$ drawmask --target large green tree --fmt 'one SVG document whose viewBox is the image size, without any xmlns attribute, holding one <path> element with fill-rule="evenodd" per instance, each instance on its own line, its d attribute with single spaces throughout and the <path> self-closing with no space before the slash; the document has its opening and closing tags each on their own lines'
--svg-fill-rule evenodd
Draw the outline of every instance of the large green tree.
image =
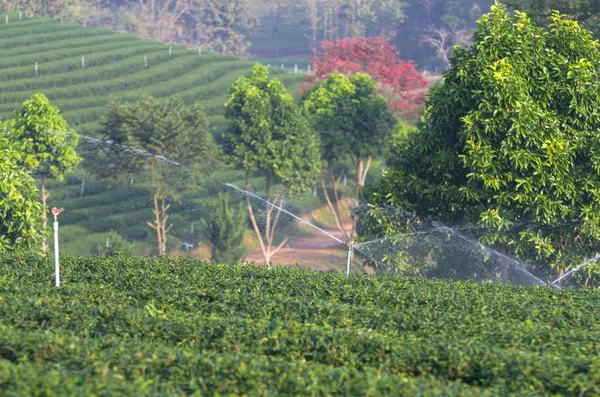
<svg viewBox="0 0 600 397">
<path fill-rule="evenodd" d="M 273 202 L 281 206 L 285 197 L 284 191 L 297 192 L 309 190 L 316 180 L 319 170 L 319 142 L 317 134 L 312 130 L 293 99 L 279 80 L 270 78 L 266 67 L 256 64 L 249 77 L 240 77 L 233 85 L 226 104 L 226 117 L 228 121 L 225 150 L 234 164 L 243 168 L 246 174 L 246 190 L 249 189 L 249 175 L 259 175 L 264 177 L 266 196 L 266 200 L 272 200 L 272 187 L 278 183 L 281 188 L 275 195 Z M 247 196 L 247 205 L 251 220 L 263 254 L 265 266 L 269 266 L 271 257 L 288 241 L 284 239 L 274 247 L 275 230 L 280 216 L 280 210 L 274 211 L 274 206 L 267 206 L 265 225 L 263 229 L 259 228 L 251 200 Z"/>
<path fill-rule="evenodd" d="M 97 176 L 110 178 L 116 180 L 128 180 L 133 176 L 151 185 L 154 220 L 146 223 L 157 233 L 158 255 L 165 255 L 167 251 L 167 235 L 172 226 L 168 221 L 169 200 L 177 199 L 183 189 L 190 188 L 204 180 L 218 165 L 217 148 L 210 133 L 206 116 L 199 106 L 188 106 L 179 99 L 158 100 L 145 95 L 132 103 L 127 103 L 114 99 L 109 102 L 107 114 L 103 124 L 102 133 L 104 137 L 114 143 L 102 146 L 95 152 L 92 170 Z M 134 148 L 144 149 L 145 153 L 136 152 Z"/>
<path fill-rule="evenodd" d="M 490 13 L 480 19 L 472 47 L 455 49 L 452 59 L 452 68 L 445 74 L 443 83 L 432 90 L 426 107 L 423 124 L 397 150 L 397 156 L 392 159 L 392 170 L 376 185 L 371 198 L 375 204 L 398 206 L 423 218 L 431 218 L 454 224 L 477 222 L 486 227 L 472 233 L 486 244 L 494 244 L 551 272 L 563 272 L 597 251 L 600 240 L 600 106 L 600 51 L 590 33 L 566 17 L 554 13 L 549 31 L 535 26 L 525 14 L 518 12 L 513 17 L 497 3 Z M 395 232 L 392 226 L 387 233 Z"/>
<path fill-rule="evenodd" d="M 354 192 L 352 198 L 354 207 L 358 203 L 360 191 L 364 186 L 373 157 L 383 153 L 397 126 L 397 121 L 385 98 L 377 94 L 377 85 L 369 75 L 361 73 L 348 77 L 340 73 L 334 72 L 322 83 L 305 93 L 303 104 L 306 113 L 320 136 L 322 158 L 326 163 L 326 167 L 321 173 L 321 185 L 328 205 L 336 221 L 337 226 L 347 239 L 353 237 L 356 230 L 357 214 L 353 211 L 351 231 L 347 232 L 344 228 L 340 213 L 340 201 L 338 189 L 344 168 L 335 176 L 334 169 L 337 163 L 350 159 L 355 169 L 356 174 Z M 330 182 L 333 193 L 333 202 L 327 193 L 326 180 Z"/>
<path fill-rule="evenodd" d="M 22 153 L 15 151 L 4 136 L 0 134 L 0 252 L 21 249 L 29 249 L 40 242 L 43 234 L 42 225 L 42 218 L 43 212 L 42 207 L 37 200 L 38 191 L 33 178 L 29 172 L 21 166 Z"/>
<path fill-rule="evenodd" d="M 241 202 L 237 208 L 231 208 L 229 195 L 225 194 L 220 194 L 218 203 L 215 211 L 208 221 L 203 219 L 204 233 L 211 244 L 211 260 L 215 263 L 237 264 L 244 259 L 248 249 L 243 245 L 247 227 L 247 216 Z"/>
<path fill-rule="evenodd" d="M 18 151 L 22 153 L 22 165 L 31 170 L 34 175 L 41 177 L 41 199 L 44 212 L 43 223 L 43 229 L 46 234 L 47 222 L 47 200 L 49 196 L 46 190 L 46 178 L 51 177 L 62 180 L 65 174 L 72 171 L 82 159 L 75 153 L 78 142 L 78 135 L 69 129 L 58 108 L 52 105 L 46 96 L 42 94 L 34 94 L 31 98 L 25 101 L 20 109 L 15 112 L 16 119 L 8 121 L 8 135 L 11 145 Z M 42 245 L 42 251 L 47 251 L 47 245 L 44 237 Z"/>
</svg>

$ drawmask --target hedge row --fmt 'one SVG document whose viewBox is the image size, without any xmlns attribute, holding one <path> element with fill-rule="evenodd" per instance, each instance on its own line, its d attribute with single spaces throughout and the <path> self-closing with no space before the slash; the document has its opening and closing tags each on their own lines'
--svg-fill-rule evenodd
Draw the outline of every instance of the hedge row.
<svg viewBox="0 0 600 397">
<path fill-rule="evenodd" d="M 327 274 L 278 268 L 272 271 L 251 267 L 214 265 L 184 260 L 99 259 L 62 258 L 62 288 L 53 287 L 53 262 L 31 257 L 5 257 L 0 260 L 0 370 L 0 389 L 15 395 L 41 395 L 53 388 L 51 395 L 102 393 L 112 389 L 131 394 L 208 394 L 399 395 L 508 395 L 597 395 L 600 391 L 600 366 L 597 342 L 600 338 L 600 315 L 596 309 L 600 298 L 599 291 L 559 291 L 541 287 L 517 287 L 494 284 Z"/>
</svg>

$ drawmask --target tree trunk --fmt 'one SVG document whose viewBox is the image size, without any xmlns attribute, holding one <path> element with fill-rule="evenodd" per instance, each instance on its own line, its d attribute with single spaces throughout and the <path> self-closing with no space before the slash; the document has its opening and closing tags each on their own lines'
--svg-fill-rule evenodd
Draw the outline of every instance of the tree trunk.
<svg viewBox="0 0 600 397">
<path fill-rule="evenodd" d="M 329 7 L 324 14 L 323 27 L 323 38 L 324 40 L 328 40 L 328 25 Z"/>
<path fill-rule="evenodd" d="M 341 219 L 341 215 L 339 211 L 339 201 L 338 194 L 337 190 L 344 170 L 343 169 L 338 178 L 335 177 L 333 169 L 329 164 L 328 171 L 329 175 L 332 182 L 332 186 L 334 194 L 335 202 L 335 206 L 332 202 L 329 196 L 323 175 L 323 171 L 321 171 L 320 179 L 323 192 L 330 211 L 334 217 L 335 222 L 337 227 L 343 234 L 345 240 L 348 240 L 348 235 L 342 224 Z"/>
<path fill-rule="evenodd" d="M 155 217 L 154 223 L 148 222 L 146 223 L 157 232 L 157 243 L 159 255 L 160 256 L 166 255 L 167 251 L 166 246 L 167 238 L 167 234 L 172 228 L 173 224 L 171 224 L 167 227 L 168 216 L 167 212 L 170 207 L 170 204 L 166 204 L 166 199 L 165 195 L 160 195 L 155 191 L 153 194 L 153 213 Z"/>
<path fill-rule="evenodd" d="M 50 195 L 46 192 L 45 183 L 45 176 L 42 176 L 41 191 L 41 200 L 43 208 L 43 216 L 42 220 L 43 226 L 43 236 L 42 245 L 41 249 L 44 256 L 48 249 L 46 236 L 47 232 L 47 216 L 48 212 L 47 205 L 47 200 Z"/>
<path fill-rule="evenodd" d="M 246 195 L 246 198 L 248 210 L 252 224 L 260 244 L 261 250 L 263 254 L 264 261 L 267 268 L 271 258 L 267 255 L 267 251 L 263 241 L 262 236 L 255 217 L 249 195 Z M 247 192 L 249 191 L 248 172 L 246 172 L 245 183 L 245 191 Z"/>
<path fill-rule="evenodd" d="M 278 60 L 279 58 L 279 34 L 280 16 L 281 15 L 277 14 L 274 20 L 273 29 L 273 33 L 275 52 L 275 59 Z"/>
<path fill-rule="evenodd" d="M 283 194 L 281 197 L 277 197 L 275 201 L 279 200 L 279 203 L 277 211 L 273 220 L 272 219 L 272 213 L 275 208 L 273 205 L 266 204 L 266 217 L 265 234 L 263 235 L 259 228 L 254 214 L 252 205 L 250 201 L 250 197 L 246 194 L 247 205 L 252 224 L 258 239 L 263 255 L 265 266 L 268 270 L 270 267 L 271 257 L 282 248 L 284 244 L 289 240 L 286 238 L 274 249 L 272 249 L 275 229 L 278 222 L 281 211 L 280 209 L 283 202 Z M 266 200 L 268 201 L 271 179 L 270 175 L 267 175 L 266 180 Z M 245 191 L 249 191 L 248 173 L 246 173 L 245 184 Z"/>
<path fill-rule="evenodd" d="M 357 226 L 358 216 L 354 210 L 354 209 L 358 208 L 360 189 L 363 188 L 366 180 L 366 177 L 372 161 L 372 156 L 368 156 L 366 166 L 364 163 L 364 159 L 357 157 L 356 160 L 353 160 L 356 170 L 356 178 L 357 178 L 355 186 L 354 199 L 352 217 L 352 226 L 351 237 L 355 237 L 356 230 Z"/>
<path fill-rule="evenodd" d="M 310 47 L 311 51 L 315 57 L 317 56 L 318 44 L 317 36 L 318 34 L 318 13 L 316 0 L 309 0 L 309 4 L 307 6 L 308 19 L 310 24 L 310 35 L 304 35 L 310 39 Z"/>
</svg>

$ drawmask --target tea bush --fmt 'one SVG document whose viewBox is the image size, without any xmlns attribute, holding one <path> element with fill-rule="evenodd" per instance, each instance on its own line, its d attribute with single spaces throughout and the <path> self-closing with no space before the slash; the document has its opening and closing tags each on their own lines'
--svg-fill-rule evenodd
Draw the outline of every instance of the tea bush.
<svg viewBox="0 0 600 397">
<path fill-rule="evenodd" d="M 600 291 L 559 291 L 546 288 L 416 279 L 351 276 L 279 268 L 269 271 L 251 266 L 224 266 L 180 259 L 62 258 L 62 287 L 53 287 L 53 261 L 25 255 L 0 257 L 0 389 L 4 395 L 192 395 L 259 395 L 276 394 L 299 395 L 599 395 L 600 387 L 599 343 L 600 337 Z"/>
</svg>

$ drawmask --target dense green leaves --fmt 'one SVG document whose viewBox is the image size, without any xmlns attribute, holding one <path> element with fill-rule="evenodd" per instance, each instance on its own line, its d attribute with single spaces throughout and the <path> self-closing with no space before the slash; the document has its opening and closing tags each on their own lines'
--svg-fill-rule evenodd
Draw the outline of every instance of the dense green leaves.
<svg viewBox="0 0 600 397">
<path fill-rule="evenodd" d="M 344 160 L 350 157 L 355 161 L 378 155 L 385 151 L 395 129 L 397 121 L 392 112 L 388 107 L 385 98 L 377 94 L 376 84 L 369 75 L 361 73 L 348 77 L 340 73 L 335 72 L 330 75 L 328 79 L 314 88 L 306 92 L 303 106 L 320 136 L 323 159 L 331 163 Z"/>
<path fill-rule="evenodd" d="M 59 109 L 52 105 L 44 94 L 34 94 L 31 98 L 23 103 L 22 107 L 15 112 L 16 119 L 8 121 L 8 137 L 15 149 L 23 153 L 22 163 L 35 173 L 45 177 L 63 178 L 65 173 L 71 172 L 81 160 L 75 150 L 78 143 L 78 135 L 69 130 L 66 122 L 59 113 Z"/>
<path fill-rule="evenodd" d="M 8 140 L 0 133 L 0 252 L 10 250 L 30 248 L 40 241 L 42 234 L 42 208 L 37 199 L 38 190 L 30 173 L 20 166 L 22 155 L 9 145 Z"/>
<path fill-rule="evenodd" d="M 234 83 L 226 104 L 226 117 L 229 124 L 225 148 L 232 162 L 252 174 L 256 173 L 269 176 L 280 182 L 292 192 L 299 191 L 306 191 L 312 187 L 319 169 L 319 154 L 318 137 L 308 125 L 293 99 L 279 80 L 269 77 L 268 69 L 264 66 L 256 64 L 250 77 L 241 77 Z"/>
<path fill-rule="evenodd" d="M 70 395 L 114 393 L 122 395 L 195 394 L 380 395 L 594 395 L 599 393 L 600 371 L 597 358 L 600 320 L 597 309 L 598 291 L 558 291 L 540 287 L 522 288 L 501 285 L 397 278 L 359 277 L 284 269 L 264 270 L 249 266 L 210 265 L 187 260 L 62 259 L 62 288 L 54 288 L 52 263 L 27 257 L 3 257 L 0 262 L 0 388 L 9 395 Z"/>
<path fill-rule="evenodd" d="M 387 174 L 375 190 L 373 201 L 402 207 L 418 215 L 452 223 L 480 223 L 488 228 L 475 232 L 486 244 L 497 244 L 523 258 L 555 272 L 577 265 L 596 252 L 600 237 L 600 148 L 598 139 L 600 127 L 600 53 L 589 32 L 578 27 L 577 23 L 557 14 L 553 15 L 549 31 L 536 27 L 524 13 L 509 15 L 502 6 L 496 4 L 479 22 L 472 47 L 455 49 L 451 67 L 445 75 L 443 84 L 432 89 L 421 127 L 398 151 L 398 156 L 392 159 L 394 171 Z"/>
</svg>

